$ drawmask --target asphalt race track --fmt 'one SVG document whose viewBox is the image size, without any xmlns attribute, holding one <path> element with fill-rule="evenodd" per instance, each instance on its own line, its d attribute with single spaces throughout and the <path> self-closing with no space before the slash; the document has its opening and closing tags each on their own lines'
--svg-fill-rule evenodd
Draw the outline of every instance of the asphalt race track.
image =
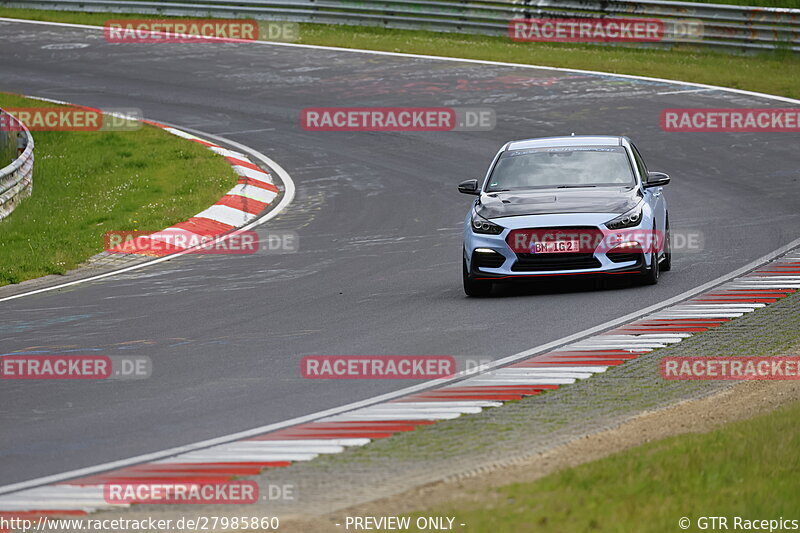
<svg viewBox="0 0 800 533">
<path fill-rule="evenodd" d="M 408 381 L 380 380 L 327 381 L 302 379 L 298 363 L 303 355 L 465 355 L 498 359 L 649 306 L 729 272 L 793 240 L 800 232 L 800 176 L 796 133 L 664 133 L 658 123 L 662 108 L 787 107 L 780 102 L 680 85 L 588 74 L 261 44 L 108 44 L 97 30 L 0 21 L 0 90 L 59 99 L 94 107 L 139 107 L 147 118 L 220 135 L 263 152 L 289 171 L 298 189 L 289 209 L 257 231 L 262 235 L 275 228 L 299 233 L 299 253 L 278 255 L 188 256 L 119 276 L 0 304 L 0 353 L 144 355 L 153 358 L 153 377 L 142 381 L 4 381 L 0 388 L 0 486 L 219 436 L 349 403 L 409 385 Z M 641 149 L 650 169 L 668 172 L 674 180 L 667 188 L 673 230 L 702 231 L 704 250 L 676 255 L 673 267 L 654 288 L 619 283 L 600 291 L 587 281 L 552 282 L 502 290 L 490 299 L 467 299 L 461 289 L 461 223 L 472 198 L 457 193 L 458 181 L 482 177 L 497 148 L 510 139 L 565 134 L 629 134 Z M 489 132 L 376 133 L 310 132 L 300 128 L 301 109 L 324 106 L 492 107 L 498 124 Z"/>
</svg>

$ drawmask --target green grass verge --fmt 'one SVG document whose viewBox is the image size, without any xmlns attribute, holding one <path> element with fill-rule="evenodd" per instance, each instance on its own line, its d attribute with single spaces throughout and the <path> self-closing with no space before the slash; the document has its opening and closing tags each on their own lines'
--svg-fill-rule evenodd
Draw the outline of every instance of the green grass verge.
<svg viewBox="0 0 800 533">
<path fill-rule="evenodd" d="M 797 519 L 797 502 L 800 497 L 800 454 L 800 432 L 796 431 L 800 407 L 798 403 L 756 418 L 727 425 L 710 433 L 681 435 L 641 446 L 592 462 L 556 473 L 535 482 L 508 485 L 488 494 L 482 490 L 483 504 L 472 499 L 424 511 L 413 516 L 456 516 L 456 523 L 465 523 L 470 532 L 513 533 L 524 531 L 550 532 L 579 531 L 628 532 L 680 531 L 678 520 L 685 516 L 692 520 L 691 531 L 698 531 L 697 518 L 703 516 L 727 516 L 729 528 L 733 529 L 732 517 L 737 516 L 747 519 Z"/>
<path fill-rule="evenodd" d="M 602 71 L 655 77 L 710 84 L 800 98 L 800 85 L 796 84 L 797 73 L 800 69 L 800 55 L 785 50 L 749 55 L 738 55 L 684 47 L 665 50 L 579 44 L 547 43 L 517 43 L 503 37 L 476 36 L 405 30 L 387 30 L 380 28 L 328 25 L 301 24 L 300 43 L 477 59 Z M 0 8 L 0 16 L 95 25 L 101 25 L 109 18 L 140 18 L 148 15 L 131 15 L 30 10 L 26 9 Z"/>
<path fill-rule="evenodd" d="M 156 231 L 193 216 L 215 202 L 236 183 L 236 175 L 224 159 L 202 146 L 174 136 L 156 127 L 146 126 L 135 131 L 85 132 L 34 132 L 35 156 L 33 195 L 23 201 L 11 215 L 0 222 L 0 286 L 50 274 L 63 274 L 103 249 L 103 235 L 108 231 Z M 53 106 L 53 104 L 0 93 L 0 108 Z"/>
</svg>

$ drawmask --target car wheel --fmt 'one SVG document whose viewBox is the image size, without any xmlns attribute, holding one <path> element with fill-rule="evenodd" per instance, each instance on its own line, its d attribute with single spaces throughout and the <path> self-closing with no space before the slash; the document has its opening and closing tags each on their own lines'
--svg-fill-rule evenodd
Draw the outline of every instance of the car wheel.
<svg viewBox="0 0 800 533">
<path fill-rule="evenodd" d="M 651 253 L 651 266 L 649 269 L 645 267 L 645 272 L 641 275 L 643 284 L 648 285 L 654 285 L 658 283 L 660 274 L 660 271 L 657 251 L 653 250 Z"/>
<path fill-rule="evenodd" d="M 482 297 L 487 296 L 491 293 L 492 287 L 492 280 L 476 280 L 471 277 L 467 271 L 466 260 L 462 257 L 463 288 L 466 295 L 473 297 Z"/>
<path fill-rule="evenodd" d="M 660 271 L 665 272 L 671 270 L 671 262 L 672 258 L 671 247 L 671 238 L 669 224 L 669 219 L 667 218 L 665 229 L 665 252 L 664 257 L 661 262 L 659 266 Z"/>
</svg>

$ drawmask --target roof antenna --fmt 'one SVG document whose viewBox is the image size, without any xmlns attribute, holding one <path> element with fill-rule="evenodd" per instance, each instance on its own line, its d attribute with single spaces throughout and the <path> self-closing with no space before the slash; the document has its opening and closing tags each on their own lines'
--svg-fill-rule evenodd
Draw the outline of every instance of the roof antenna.
<svg viewBox="0 0 800 533">
<path fill-rule="evenodd" d="M 575 134 L 573 131 L 570 136 L 573 137 L 575 136 Z"/>
</svg>

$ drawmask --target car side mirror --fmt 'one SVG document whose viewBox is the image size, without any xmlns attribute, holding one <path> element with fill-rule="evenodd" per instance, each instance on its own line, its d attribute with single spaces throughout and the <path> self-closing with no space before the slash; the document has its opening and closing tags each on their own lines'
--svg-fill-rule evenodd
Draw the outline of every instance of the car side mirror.
<svg viewBox="0 0 800 533">
<path fill-rule="evenodd" d="M 472 179 L 461 182 L 458 186 L 458 191 L 465 194 L 476 195 L 480 194 L 480 193 L 477 179 Z"/>
<path fill-rule="evenodd" d="M 660 172 L 648 172 L 647 181 L 644 183 L 644 187 L 647 188 L 657 187 L 667 185 L 670 181 L 670 177 L 668 174 Z"/>
</svg>

